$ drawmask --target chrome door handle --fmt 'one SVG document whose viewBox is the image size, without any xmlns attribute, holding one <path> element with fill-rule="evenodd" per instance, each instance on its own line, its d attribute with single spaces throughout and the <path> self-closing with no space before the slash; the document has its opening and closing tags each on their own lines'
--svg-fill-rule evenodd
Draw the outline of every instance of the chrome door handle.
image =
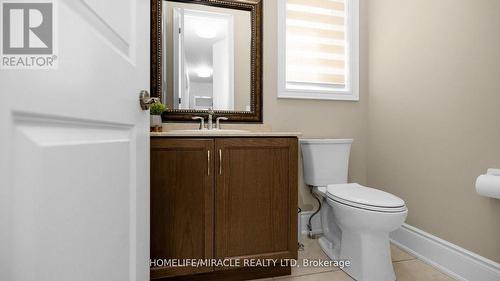
<svg viewBox="0 0 500 281">
<path fill-rule="evenodd" d="M 219 149 L 219 175 L 222 175 L 222 151 L 223 150 Z"/>
<path fill-rule="evenodd" d="M 210 150 L 208 150 L 207 153 L 207 173 L 209 177 L 210 175 Z"/>
<path fill-rule="evenodd" d="M 140 105 L 142 110 L 148 110 L 153 103 L 159 102 L 159 99 L 154 97 L 152 99 L 148 91 L 144 90 L 143 89 L 140 93 L 139 102 L 140 100 Z"/>
</svg>

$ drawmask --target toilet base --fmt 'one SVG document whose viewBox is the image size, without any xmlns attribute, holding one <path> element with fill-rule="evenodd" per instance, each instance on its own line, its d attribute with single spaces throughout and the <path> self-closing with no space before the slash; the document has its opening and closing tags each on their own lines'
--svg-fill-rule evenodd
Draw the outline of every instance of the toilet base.
<svg viewBox="0 0 500 281">
<path fill-rule="evenodd" d="M 342 237 L 342 242 L 340 254 L 340 259 L 352 261 L 350 267 L 345 267 L 343 270 L 354 279 L 360 281 L 394 281 L 396 279 L 391 258 L 390 249 L 389 238 L 387 233 L 378 233 L 362 234 L 350 232 L 343 232 Z"/>
<path fill-rule="evenodd" d="M 323 236 L 318 239 L 318 243 L 325 254 L 332 260 L 349 260 L 351 264 L 349 267 L 342 268 L 342 270 L 354 279 L 360 281 L 392 281 L 396 280 L 391 259 L 389 240 L 388 236 L 384 234 L 372 235 L 360 235 L 353 233 L 342 233 L 342 246 L 338 250 L 333 243 Z"/>
</svg>

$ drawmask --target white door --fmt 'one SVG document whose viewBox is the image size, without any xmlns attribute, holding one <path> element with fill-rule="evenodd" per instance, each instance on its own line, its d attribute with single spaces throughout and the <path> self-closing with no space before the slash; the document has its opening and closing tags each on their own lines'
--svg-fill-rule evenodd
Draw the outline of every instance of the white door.
<svg viewBox="0 0 500 281">
<path fill-rule="evenodd" d="M 140 91 L 149 88 L 149 0 L 55 0 L 55 20 L 58 69 L 38 70 L 0 69 L 0 281 L 54 281 L 149 280 L 149 112 L 141 110 L 138 99 Z M 34 11 L 32 20 L 39 21 L 39 15 Z M 18 37 L 16 42 L 22 42 L 23 37 Z"/>
</svg>

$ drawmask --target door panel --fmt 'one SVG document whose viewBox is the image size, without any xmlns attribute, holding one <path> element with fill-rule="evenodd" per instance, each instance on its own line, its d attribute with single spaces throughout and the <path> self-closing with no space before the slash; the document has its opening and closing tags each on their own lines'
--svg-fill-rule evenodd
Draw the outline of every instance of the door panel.
<svg viewBox="0 0 500 281">
<path fill-rule="evenodd" d="M 151 259 L 207 259 L 213 257 L 213 197 L 214 192 L 213 169 L 213 140 L 196 139 L 198 140 L 152 139 L 151 164 Z M 152 278 L 212 271 L 212 268 L 194 268 L 169 267 L 152 269 L 151 274 Z"/>
<path fill-rule="evenodd" d="M 111 268 L 135 268 L 135 244 L 134 236 L 130 234 L 130 228 L 134 223 L 129 215 L 135 212 L 135 184 L 131 175 L 135 174 L 130 164 L 133 140 L 130 127 L 122 126 L 113 127 L 76 121 L 69 123 L 63 120 L 37 118 L 27 115 L 14 114 L 13 180 L 11 197 L 15 200 L 11 210 L 12 234 L 16 238 L 11 246 L 12 255 L 16 280 L 95 280 L 99 276 L 107 276 L 112 280 L 130 280 L 130 272 L 118 270 L 110 272 Z M 43 262 L 61 260 L 61 252 L 72 261 L 62 270 L 59 262 Z M 45 267 L 39 268 L 41 262 Z"/>
<path fill-rule="evenodd" d="M 149 112 L 140 110 L 138 99 L 140 90 L 149 89 L 149 0 L 131 0 L 127 1 L 57 1 L 55 13 L 58 38 L 55 44 L 59 51 L 57 69 L 43 70 L 0 70 L 0 280 L 19 281 L 50 280 L 117 280 L 149 280 Z"/>
<path fill-rule="evenodd" d="M 216 153 L 221 153 L 216 162 L 217 169 L 215 202 L 216 210 L 216 238 L 216 250 L 215 254 L 217 258 L 239 257 L 268 258 L 291 258 L 296 256 L 296 232 L 297 180 L 296 176 L 297 164 L 297 148 L 296 139 L 277 138 L 263 139 L 216 139 Z"/>
</svg>

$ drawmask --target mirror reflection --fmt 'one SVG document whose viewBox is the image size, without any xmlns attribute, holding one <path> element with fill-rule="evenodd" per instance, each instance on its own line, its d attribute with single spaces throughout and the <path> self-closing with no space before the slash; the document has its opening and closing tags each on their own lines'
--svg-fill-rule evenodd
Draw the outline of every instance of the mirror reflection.
<svg viewBox="0 0 500 281">
<path fill-rule="evenodd" d="M 251 13 L 246 11 L 179 2 L 163 1 L 163 76 L 162 99 L 170 109 L 196 110 L 251 111 Z"/>
</svg>

